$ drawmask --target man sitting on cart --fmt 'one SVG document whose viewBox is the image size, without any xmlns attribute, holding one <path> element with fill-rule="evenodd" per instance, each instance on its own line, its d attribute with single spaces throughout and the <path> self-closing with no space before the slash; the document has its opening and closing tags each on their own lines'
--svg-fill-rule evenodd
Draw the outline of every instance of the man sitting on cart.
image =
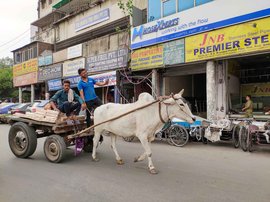
<svg viewBox="0 0 270 202">
<path fill-rule="evenodd" d="M 81 107 L 81 106 L 84 102 L 83 101 L 78 94 L 75 93 L 70 87 L 70 81 L 68 80 L 64 80 L 63 85 L 63 89 L 58 91 L 50 100 L 50 103 L 53 109 L 57 111 L 60 111 L 67 114 L 65 115 L 70 118 L 71 118 L 71 115 L 78 115 L 80 111 Z"/>
</svg>

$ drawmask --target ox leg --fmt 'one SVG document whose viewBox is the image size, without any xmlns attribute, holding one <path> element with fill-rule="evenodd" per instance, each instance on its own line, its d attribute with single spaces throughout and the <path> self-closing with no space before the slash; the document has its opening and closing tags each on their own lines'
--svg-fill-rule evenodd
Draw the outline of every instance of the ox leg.
<svg viewBox="0 0 270 202">
<path fill-rule="evenodd" d="M 96 162 L 100 160 L 96 157 L 96 151 L 98 144 L 101 134 L 97 132 L 96 131 L 93 139 L 93 144 L 92 157 L 93 161 L 97 161 Z"/>
<path fill-rule="evenodd" d="M 150 141 L 149 143 L 147 138 L 139 138 L 141 142 L 143 147 L 145 150 L 146 155 L 148 158 L 148 164 L 149 172 L 152 174 L 157 174 L 157 172 L 153 164 L 152 159 L 152 152 L 150 146 Z"/>
<path fill-rule="evenodd" d="M 116 135 L 115 135 L 111 133 L 110 136 L 111 134 L 111 148 L 112 148 L 114 152 L 116 157 L 116 161 L 118 165 L 123 165 L 124 163 L 124 162 L 119 155 L 117 150 L 116 147 Z"/>
</svg>

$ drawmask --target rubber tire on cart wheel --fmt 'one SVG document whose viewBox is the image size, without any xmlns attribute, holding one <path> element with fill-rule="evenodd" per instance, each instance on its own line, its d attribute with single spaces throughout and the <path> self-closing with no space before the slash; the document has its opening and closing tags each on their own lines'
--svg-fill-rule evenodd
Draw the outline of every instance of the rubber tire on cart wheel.
<svg viewBox="0 0 270 202">
<path fill-rule="evenodd" d="M 240 132 L 241 126 L 237 125 L 235 125 L 233 129 L 232 138 L 234 147 L 237 148 L 239 148 L 240 144 Z"/>
<path fill-rule="evenodd" d="M 240 132 L 239 130 L 240 138 L 240 145 L 242 149 L 242 150 L 246 152 L 248 149 L 248 129 L 245 127 L 241 127 Z"/>
<path fill-rule="evenodd" d="M 187 144 L 187 143 L 189 139 L 189 134 L 186 129 L 182 126 L 178 125 L 171 125 L 168 132 L 168 137 L 170 141 L 173 145 L 178 147 L 182 147 Z"/>
<path fill-rule="evenodd" d="M 48 161 L 55 163 L 58 163 L 62 161 L 65 155 L 66 149 L 66 145 L 63 137 L 62 137 L 58 135 L 52 135 L 48 137 L 47 137 L 44 143 L 44 153 Z"/>
<path fill-rule="evenodd" d="M 22 122 L 18 122 L 14 124 L 10 127 L 9 134 L 9 144 L 10 148 L 14 155 L 20 158 L 26 158 L 30 156 L 35 152 L 37 145 L 37 136 L 35 130 L 35 129 Z"/>
</svg>

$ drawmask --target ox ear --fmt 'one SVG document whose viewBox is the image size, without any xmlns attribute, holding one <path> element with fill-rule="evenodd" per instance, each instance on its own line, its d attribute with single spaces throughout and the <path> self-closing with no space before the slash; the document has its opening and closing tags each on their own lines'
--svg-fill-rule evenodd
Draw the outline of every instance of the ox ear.
<svg viewBox="0 0 270 202">
<path fill-rule="evenodd" d="M 183 92 L 184 94 L 184 89 L 183 89 L 178 93 L 182 98 Z"/>
<path fill-rule="evenodd" d="M 170 104 L 171 105 L 175 104 L 175 100 L 172 98 L 170 98 L 163 101 L 165 104 Z"/>
</svg>

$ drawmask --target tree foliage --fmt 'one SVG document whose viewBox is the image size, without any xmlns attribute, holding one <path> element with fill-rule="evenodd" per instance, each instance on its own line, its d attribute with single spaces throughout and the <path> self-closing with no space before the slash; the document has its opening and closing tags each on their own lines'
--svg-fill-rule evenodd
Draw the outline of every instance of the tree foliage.
<svg viewBox="0 0 270 202">
<path fill-rule="evenodd" d="M 0 68 L 4 68 L 13 66 L 13 59 L 8 57 L 3 57 L 5 58 L 1 58 L 0 61 Z"/>
<path fill-rule="evenodd" d="M 6 98 L 9 97 L 16 97 L 18 96 L 18 92 L 17 89 L 13 88 L 12 70 L 12 68 L 10 67 L 5 67 L 0 69 L 0 99 Z"/>
<path fill-rule="evenodd" d="M 132 17 L 133 15 L 133 0 L 118 0 L 117 4 L 119 8 L 124 14 L 127 18 L 127 16 Z M 130 28 L 131 28 L 130 24 L 128 21 L 128 26 L 125 31 L 130 32 Z M 121 31 L 120 27 L 117 27 L 115 28 L 116 32 L 120 32 Z"/>
</svg>

